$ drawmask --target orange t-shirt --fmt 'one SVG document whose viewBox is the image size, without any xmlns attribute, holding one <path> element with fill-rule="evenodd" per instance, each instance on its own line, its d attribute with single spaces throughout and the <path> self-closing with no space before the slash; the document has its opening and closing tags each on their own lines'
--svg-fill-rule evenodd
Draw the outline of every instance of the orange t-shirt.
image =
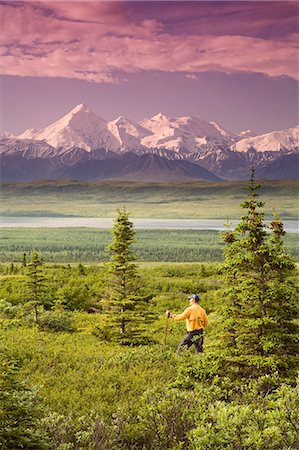
<svg viewBox="0 0 299 450">
<path fill-rule="evenodd" d="M 173 314 L 172 318 L 177 321 L 184 320 L 186 320 L 186 325 L 188 333 L 189 332 L 205 328 L 208 324 L 208 318 L 206 312 L 201 306 L 197 304 L 194 304 L 189 307 L 185 309 L 183 313 L 178 315 Z"/>
</svg>

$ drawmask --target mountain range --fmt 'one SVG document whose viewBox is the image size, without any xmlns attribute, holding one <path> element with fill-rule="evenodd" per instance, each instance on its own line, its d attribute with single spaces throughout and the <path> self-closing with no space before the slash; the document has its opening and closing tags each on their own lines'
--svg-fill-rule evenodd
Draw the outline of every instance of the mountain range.
<svg viewBox="0 0 299 450">
<path fill-rule="evenodd" d="M 4 132 L 0 137 L 1 181 L 30 181 L 36 179 L 60 179 L 64 178 L 86 180 L 115 179 L 154 181 L 170 181 L 196 179 L 215 181 L 221 179 L 248 179 L 250 167 L 255 167 L 257 176 L 270 179 L 298 179 L 299 137 L 299 126 L 282 131 L 278 131 L 256 136 L 249 131 L 243 132 L 238 135 L 227 130 L 215 122 L 210 122 L 195 116 L 187 116 L 172 118 L 160 113 L 137 123 L 122 116 L 109 122 L 99 117 L 84 104 L 80 104 L 62 118 L 42 129 L 28 129 L 16 137 Z"/>
</svg>

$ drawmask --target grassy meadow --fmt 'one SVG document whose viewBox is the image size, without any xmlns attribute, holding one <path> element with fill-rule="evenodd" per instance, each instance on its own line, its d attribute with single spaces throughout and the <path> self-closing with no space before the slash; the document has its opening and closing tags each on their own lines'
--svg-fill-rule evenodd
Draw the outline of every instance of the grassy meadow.
<svg viewBox="0 0 299 450">
<path fill-rule="evenodd" d="M 69 181 L 38 181 L 30 183 L 2 183 L 0 191 L 3 216 L 61 216 L 114 218 L 116 209 L 125 206 L 134 218 L 166 218 L 170 219 L 189 218 L 208 219 L 206 218 L 238 219 L 240 215 L 240 203 L 244 200 L 245 194 L 242 189 L 248 182 L 233 181 L 217 182 L 163 183 L 119 182 L 112 181 L 91 182 Z M 260 193 L 261 200 L 266 203 L 265 212 L 267 216 L 271 216 L 273 209 L 277 210 L 283 219 L 295 219 L 298 214 L 298 198 L 299 182 L 294 180 L 272 181 L 267 180 L 262 182 Z"/>
</svg>

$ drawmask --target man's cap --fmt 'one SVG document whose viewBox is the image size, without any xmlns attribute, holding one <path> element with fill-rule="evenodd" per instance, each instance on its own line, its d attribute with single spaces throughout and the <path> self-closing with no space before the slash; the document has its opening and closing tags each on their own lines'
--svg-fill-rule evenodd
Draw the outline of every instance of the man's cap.
<svg viewBox="0 0 299 450">
<path fill-rule="evenodd" d="M 200 298 L 197 294 L 193 294 L 187 298 L 190 299 L 188 300 L 192 299 L 196 301 L 197 303 L 200 299 Z"/>
</svg>

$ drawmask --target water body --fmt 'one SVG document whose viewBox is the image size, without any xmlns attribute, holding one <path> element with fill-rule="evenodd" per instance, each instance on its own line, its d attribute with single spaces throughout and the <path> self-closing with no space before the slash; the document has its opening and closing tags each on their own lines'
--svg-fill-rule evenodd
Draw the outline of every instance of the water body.
<svg viewBox="0 0 299 450">
<path fill-rule="evenodd" d="M 110 228 L 115 220 L 112 218 L 84 218 L 74 217 L 68 218 L 31 217 L 0 217 L 0 227 L 19 228 L 37 228 L 44 227 L 53 228 L 76 227 L 106 228 Z M 146 219 L 132 219 L 135 229 L 180 229 L 184 230 L 188 229 L 199 230 L 216 230 L 218 231 L 226 229 L 225 225 L 226 219 Z M 289 233 L 299 233 L 299 220 L 283 220 L 285 230 Z M 232 229 L 239 222 L 237 221 L 232 221 Z"/>
</svg>

